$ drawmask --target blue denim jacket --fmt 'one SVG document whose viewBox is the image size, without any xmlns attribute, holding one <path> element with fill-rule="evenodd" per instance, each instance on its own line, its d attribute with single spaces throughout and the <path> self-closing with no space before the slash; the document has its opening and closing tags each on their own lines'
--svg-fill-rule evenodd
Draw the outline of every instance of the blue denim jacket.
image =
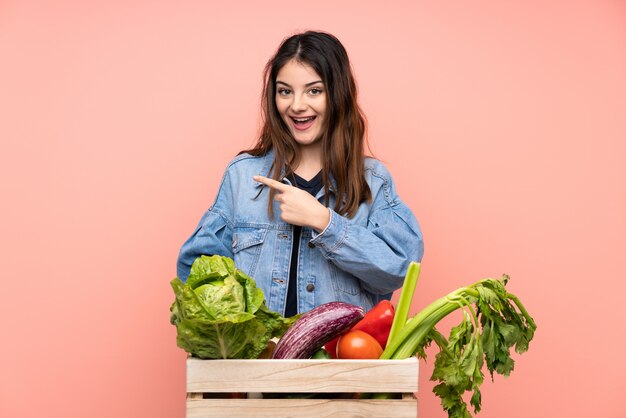
<svg viewBox="0 0 626 418">
<path fill-rule="evenodd" d="M 342 216 L 332 210 L 328 226 L 319 234 L 309 227 L 302 228 L 298 258 L 298 312 L 305 312 L 323 303 L 334 301 L 342 301 L 361 306 L 367 310 L 382 299 L 389 299 L 393 291 L 401 287 L 410 261 L 421 261 L 423 254 L 423 242 L 421 229 L 413 213 L 398 197 L 390 174 L 382 163 L 372 158 L 365 158 L 365 176 L 372 193 L 372 201 L 362 203 L 353 219 Z M 215 201 L 202 217 L 196 229 L 180 250 L 177 266 L 178 277 L 185 282 L 194 259 L 203 254 L 217 254 L 233 258 L 237 267 L 253 278 L 264 293 L 268 307 L 275 312 L 283 313 L 285 308 L 293 233 L 293 226 L 281 221 L 278 203 L 274 202 L 274 219 L 270 219 L 267 210 L 268 189 L 252 179 L 253 174 L 267 176 L 273 159 L 273 151 L 263 156 L 257 157 L 246 154 L 239 155 L 229 164 L 223 178 Z M 329 202 L 330 208 L 334 207 L 335 197 L 331 187 Z M 315 196 L 320 202 L 324 203 L 324 189 Z"/>
</svg>

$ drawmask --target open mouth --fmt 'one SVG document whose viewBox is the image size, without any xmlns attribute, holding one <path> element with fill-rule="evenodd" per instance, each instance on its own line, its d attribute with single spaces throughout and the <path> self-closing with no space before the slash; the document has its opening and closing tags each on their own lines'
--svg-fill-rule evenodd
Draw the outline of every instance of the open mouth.
<svg viewBox="0 0 626 418">
<path fill-rule="evenodd" d="M 300 117 L 298 118 L 294 117 L 290 117 L 291 119 L 294 123 L 294 127 L 299 130 L 305 130 L 312 126 L 314 121 L 316 118 L 316 116 L 312 116 L 308 117 Z"/>
<path fill-rule="evenodd" d="M 291 118 L 294 122 L 295 123 L 300 125 L 305 124 L 310 121 L 314 120 L 317 117 L 315 116 L 311 116 L 309 117 L 299 118 L 291 117 Z"/>
</svg>

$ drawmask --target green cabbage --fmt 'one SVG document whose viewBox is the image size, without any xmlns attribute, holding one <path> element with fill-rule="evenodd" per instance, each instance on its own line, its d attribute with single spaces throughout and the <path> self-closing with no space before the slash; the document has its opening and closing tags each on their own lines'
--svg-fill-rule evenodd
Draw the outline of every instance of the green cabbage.
<svg viewBox="0 0 626 418">
<path fill-rule="evenodd" d="M 213 256 L 202 256 L 195 260 L 185 284 L 178 278 L 172 279 L 171 284 L 175 294 L 175 300 L 171 307 L 171 323 L 177 327 L 177 345 L 193 356 L 206 359 L 226 358 L 257 358 L 267 345 L 271 338 L 280 337 L 297 317 L 286 318 L 268 309 L 264 302 L 264 295 L 262 289 L 256 287 L 254 280 L 236 268 L 231 258 L 215 255 Z"/>
</svg>

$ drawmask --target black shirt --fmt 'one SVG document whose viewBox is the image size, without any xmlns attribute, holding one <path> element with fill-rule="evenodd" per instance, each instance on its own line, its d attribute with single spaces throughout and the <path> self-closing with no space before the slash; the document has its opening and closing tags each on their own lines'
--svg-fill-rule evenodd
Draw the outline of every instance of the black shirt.
<svg viewBox="0 0 626 418">
<path fill-rule="evenodd" d="M 297 275 L 298 269 L 298 259 L 300 240 L 302 230 L 301 226 L 293 225 L 292 249 L 291 253 L 290 266 L 288 281 L 288 286 L 285 311 L 285 317 L 289 317 L 297 314 L 298 309 L 297 302 L 297 285 L 298 279 Z M 306 191 L 315 197 L 323 185 L 322 180 L 321 170 L 318 174 L 308 181 L 294 173 L 291 179 L 294 186 Z"/>
</svg>

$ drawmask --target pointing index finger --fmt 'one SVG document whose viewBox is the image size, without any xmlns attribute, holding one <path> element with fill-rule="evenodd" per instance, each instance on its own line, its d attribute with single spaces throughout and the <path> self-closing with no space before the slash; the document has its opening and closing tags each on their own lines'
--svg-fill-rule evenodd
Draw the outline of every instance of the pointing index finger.
<svg viewBox="0 0 626 418">
<path fill-rule="evenodd" d="M 270 178 L 256 175 L 252 177 L 256 181 L 266 185 L 279 191 L 285 191 L 289 186 L 287 185 Z"/>
</svg>

